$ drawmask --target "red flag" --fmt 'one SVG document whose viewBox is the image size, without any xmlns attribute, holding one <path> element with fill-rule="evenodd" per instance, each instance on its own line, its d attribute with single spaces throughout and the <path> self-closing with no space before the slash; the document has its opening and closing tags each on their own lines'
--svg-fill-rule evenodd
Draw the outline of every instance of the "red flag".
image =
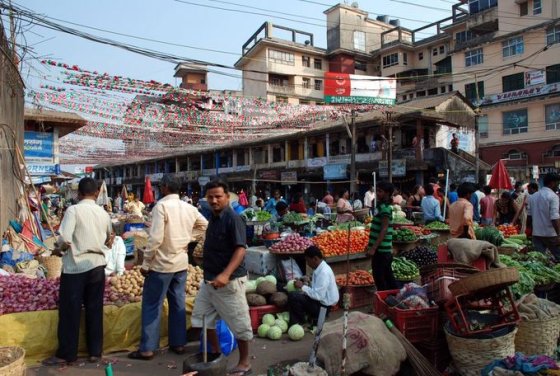
<svg viewBox="0 0 560 376">
<path fill-rule="evenodd" d="M 150 178 L 146 175 L 145 183 L 145 187 L 143 196 L 143 200 L 142 200 L 144 204 L 150 204 L 154 202 L 155 201 L 152 189 L 152 186 Z"/>
</svg>

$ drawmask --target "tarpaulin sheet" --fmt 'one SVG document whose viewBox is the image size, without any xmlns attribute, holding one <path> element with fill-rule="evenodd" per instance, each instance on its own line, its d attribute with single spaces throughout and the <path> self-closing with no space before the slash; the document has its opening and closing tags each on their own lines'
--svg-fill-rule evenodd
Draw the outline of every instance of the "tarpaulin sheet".
<svg viewBox="0 0 560 376">
<path fill-rule="evenodd" d="M 0 346 L 19 346 L 24 348 L 26 352 L 25 362 L 29 365 L 33 365 L 42 360 L 51 356 L 56 352 L 58 344 L 57 336 L 58 316 L 58 310 L 29 312 L 0 315 Z M 120 351 L 135 350 L 139 346 L 141 330 L 141 303 L 132 303 L 119 307 L 111 305 L 104 307 L 104 343 L 103 348 L 104 354 Z M 160 345 L 167 345 L 168 341 L 167 315 L 168 311 L 167 301 L 165 301 L 162 316 Z M 82 319 L 80 331 L 79 352 L 80 356 L 87 356 L 87 351 L 85 339 L 85 329 L 84 312 L 82 312 Z M 187 316 L 187 328 L 190 328 L 190 314 L 194 305 L 194 298 L 189 296 L 186 300 Z"/>
</svg>

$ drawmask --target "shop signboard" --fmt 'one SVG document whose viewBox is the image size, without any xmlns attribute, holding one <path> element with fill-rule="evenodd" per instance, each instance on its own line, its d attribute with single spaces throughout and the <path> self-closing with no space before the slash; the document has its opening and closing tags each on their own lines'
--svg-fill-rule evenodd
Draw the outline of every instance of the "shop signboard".
<svg viewBox="0 0 560 376">
<path fill-rule="evenodd" d="M 281 184 L 284 185 L 290 185 L 295 184 L 296 181 L 297 183 L 297 172 L 295 171 L 288 171 L 284 172 L 281 172 Z"/>
<path fill-rule="evenodd" d="M 262 170 L 264 171 L 259 171 L 258 175 L 260 179 L 267 180 L 278 180 L 279 178 L 279 171 L 275 170 Z"/>
<path fill-rule="evenodd" d="M 202 176 L 198 177 L 198 182 L 200 186 L 204 186 L 210 182 L 210 177 L 208 176 Z"/>
<path fill-rule="evenodd" d="M 60 174 L 60 165 L 58 164 L 27 164 L 27 168 L 31 176 L 47 176 L 56 175 Z"/>
<path fill-rule="evenodd" d="M 54 137 L 53 133 L 41 132 L 26 131 L 24 134 L 24 156 L 26 160 L 30 160 L 53 161 L 54 153 Z"/>
<path fill-rule="evenodd" d="M 310 168 L 322 167 L 326 165 L 327 163 L 327 158 L 325 157 L 319 157 L 315 158 L 312 158 L 307 160 L 307 167 Z"/>
<path fill-rule="evenodd" d="M 348 175 L 348 164 L 331 164 L 323 166 L 324 178 L 326 180 L 333 180 L 346 179 Z"/>
<path fill-rule="evenodd" d="M 396 100 L 396 80 L 393 78 L 347 74 L 341 73 L 325 72 L 324 94 L 325 102 L 333 104 L 369 104 L 394 105 Z"/>
<path fill-rule="evenodd" d="M 534 86 L 526 88 L 508 92 L 501 93 L 493 95 L 485 96 L 481 104 L 486 105 L 517 100 L 551 94 L 560 92 L 560 83 L 553 83 L 551 84 Z"/>
<path fill-rule="evenodd" d="M 392 161 L 392 177 L 402 177 L 406 176 L 406 159 L 396 159 Z M 379 177 L 388 177 L 388 161 L 384 160 L 379 162 Z"/>
<path fill-rule="evenodd" d="M 525 86 L 529 86 L 540 85 L 545 84 L 546 79 L 545 78 L 545 70 L 533 70 L 525 72 Z"/>
</svg>

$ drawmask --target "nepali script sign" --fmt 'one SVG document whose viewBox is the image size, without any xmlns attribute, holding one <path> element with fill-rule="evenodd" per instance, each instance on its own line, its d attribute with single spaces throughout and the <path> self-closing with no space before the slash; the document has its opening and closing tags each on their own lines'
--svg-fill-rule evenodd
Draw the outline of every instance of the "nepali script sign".
<svg viewBox="0 0 560 376">
<path fill-rule="evenodd" d="M 367 104 L 394 105 L 396 101 L 396 80 L 392 78 L 371 76 L 355 75 L 341 73 L 325 72 L 324 98 L 326 103 L 335 104 Z"/>
<path fill-rule="evenodd" d="M 24 134 L 24 156 L 26 160 L 33 160 L 52 161 L 54 154 L 54 148 L 53 133 L 35 132 L 30 131 L 26 131 Z"/>
</svg>

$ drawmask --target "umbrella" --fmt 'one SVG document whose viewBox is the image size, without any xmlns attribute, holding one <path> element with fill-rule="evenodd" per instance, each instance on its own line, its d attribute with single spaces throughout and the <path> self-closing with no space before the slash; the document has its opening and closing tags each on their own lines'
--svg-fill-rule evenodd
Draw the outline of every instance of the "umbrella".
<svg viewBox="0 0 560 376">
<path fill-rule="evenodd" d="M 152 190 L 152 186 L 150 178 L 146 175 L 145 183 L 145 187 L 143 196 L 143 200 L 142 200 L 144 204 L 150 204 L 154 202 L 155 201 L 153 192 Z"/>
<path fill-rule="evenodd" d="M 128 199 L 128 194 L 127 190 L 126 185 L 123 185 L 122 188 L 121 194 L 123 202 L 123 203 L 127 201 Z"/>
<path fill-rule="evenodd" d="M 105 205 L 109 205 L 110 203 L 107 187 L 105 182 L 104 180 L 100 188 L 98 197 L 97 198 L 97 204 L 102 206 Z"/>
<path fill-rule="evenodd" d="M 513 189 L 509 175 L 506 167 L 503 160 L 499 160 L 494 167 L 490 181 L 489 186 L 494 189 L 499 189 L 511 190 Z"/>
</svg>

